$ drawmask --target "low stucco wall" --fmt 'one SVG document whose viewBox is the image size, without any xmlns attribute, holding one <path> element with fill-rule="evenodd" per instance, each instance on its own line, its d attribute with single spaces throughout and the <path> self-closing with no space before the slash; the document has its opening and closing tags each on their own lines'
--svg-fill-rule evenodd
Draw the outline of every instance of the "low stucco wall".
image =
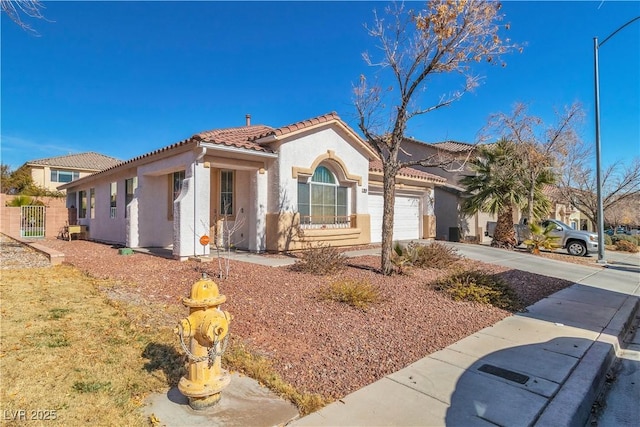
<svg viewBox="0 0 640 427">
<path fill-rule="evenodd" d="M 34 198 L 44 203 L 46 208 L 45 227 L 45 237 L 56 237 L 62 228 L 66 225 L 69 218 L 69 212 L 66 206 L 66 202 L 64 198 L 41 197 Z M 7 207 L 6 204 L 18 196 L 0 194 L 0 232 L 12 236 L 20 236 L 20 229 L 21 207 Z"/>
<path fill-rule="evenodd" d="M 268 252 L 282 252 L 306 249 L 310 243 L 326 242 L 335 247 L 359 245 L 370 244 L 370 214 L 358 214 L 352 215 L 352 228 L 303 229 L 299 228 L 299 213 L 272 213 L 266 215 L 266 244 Z"/>
</svg>

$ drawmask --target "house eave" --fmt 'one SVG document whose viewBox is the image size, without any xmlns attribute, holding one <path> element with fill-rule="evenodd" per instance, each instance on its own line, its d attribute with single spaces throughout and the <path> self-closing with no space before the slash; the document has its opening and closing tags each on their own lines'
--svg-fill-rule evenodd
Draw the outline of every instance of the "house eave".
<svg viewBox="0 0 640 427">
<path fill-rule="evenodd" d="M 200 147 L 205 147 L 208 149 L 230 153 L 237 154 L 242 154 L 260 157 L 273 158 L 277 158 L 278 154 L 275 153 L 263 152 L 255 150 L 241 148 L 217 144 L 201 142 L 199 144 Z"/>
<path fill-rule="evenodd" d="M 138 156 L 123 162 L 113 167 L 73 181 L 58 187 L 58 190 L 66 190 L 81 185 L 86 185 L 99 179 L 113 175 L 127 169 L 132 168 L 155 161 L 172 156 L 176 154 L 186 152 L 194 149 L 196 145 L 194 140 L 190 139 Z"/>
</svg>

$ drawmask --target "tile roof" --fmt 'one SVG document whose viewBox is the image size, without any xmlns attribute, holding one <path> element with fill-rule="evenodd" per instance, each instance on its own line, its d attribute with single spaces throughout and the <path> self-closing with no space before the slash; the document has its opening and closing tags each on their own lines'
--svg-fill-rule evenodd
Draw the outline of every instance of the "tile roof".
<svg viewBox="0 0 640 427">
<path fill-rule="evenodd" d="M 457 152 L 462 152 L 469 151 L 473 150 L 476 146 L 472 144 L 465 143 L 453 141 L 444 141 L 446 142 L 434 143 L 430 144 L 437 148 L 454 153 Z"/>
<path fill-rule="evenodd" d="M 553 201 L 556 202 L 560 201 L 564 198 L 560 190 L 557 186 L 553 185 L 545 184 L 542 189 L 542 192 Z"/>
<path fill-rule="evenodd" d="M 253 141 L 262 135 L 273 131 L 273 128 L 263 125 L 246 126 L 205 131 L 194 135 L 191 138 L 198 141 L 216 144 L 265 152 L 272 152 L 271 150 Z"/>
<path fill-rule="evenodd" d="M 423 180 L 434 182 L 444 182 L 447 180 L 442 177 L 419 170 L 412 168 L 403 168 L 399 170 L 398 176 Z M 369 171 L 383 173 L 383 165 L 381 160 L 374 160 L 369 162 Z"/>
<path fill-rule="evenodd" d="M 269 129 L 269 131 L 263 133 L 253 138 L 254 140 L 263 138 L 269 136 L 281 136 L 309 127 L 319 124 L 329 122 L 333 120 L 337 120 L 342 121 L 336 112 L 331 112 L 326 114 L 312 118 L 301 121 L 274 129 Z"/>
<path fill-rule="evenodd" d="M 28 165 L 32 165 L 56 167 L 92 171 L 99 171 L 111 168 L 112 167 L 121 163 L 121 160 L 94 152 L 85 152 L 87 153 L 82 153 L 46 158 L 33 160 L 25 162 Z"/>
</svg>

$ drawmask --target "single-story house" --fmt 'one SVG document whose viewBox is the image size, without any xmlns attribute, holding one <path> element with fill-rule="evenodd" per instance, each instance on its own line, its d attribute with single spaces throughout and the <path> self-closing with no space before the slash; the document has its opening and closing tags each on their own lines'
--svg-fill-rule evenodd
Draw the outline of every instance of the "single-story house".
<svg viewBox="0 0 640 427">
<path fill-rule="evenodd" d="M 251 251 L 285 251 L 299 249 L 315 242 L 327 242 L 333 246 L 358 245 L 381 241 L 382 208 L 382 165 L 373 149 L 334 112 L 278 128 L 251 124 L 248 115 L 245 126 L 205 131 L 177 143 L 134 158 L 92 175 L 60 186 L 67 191 L 67 207 L 77 207 L 79 224 L 87 226 L 90 239 L 119 244 L 132 248 L 145 247 L 172 248 L 174 258 L 180 259 L 209 254 L 211 245 L 232 246 Z M 434 186 L 444 184 L 445 179 L 423 171 L 408 169 L 400 171 L 396 187 L 394 239 L 435 238 L 435 218 L 433 210 Z"/>
<path fill-rule="evenodd" d="M 121 162 L 120 160 L 94 152 L 79 153 L 39 159 L 28 161 L 21 167 L 29 168 L 33 180 L 36 185 L 50 191 L 56 191 L 58 186 L 90 175 L 99 171 L 115 166 Z"/>
</svg>

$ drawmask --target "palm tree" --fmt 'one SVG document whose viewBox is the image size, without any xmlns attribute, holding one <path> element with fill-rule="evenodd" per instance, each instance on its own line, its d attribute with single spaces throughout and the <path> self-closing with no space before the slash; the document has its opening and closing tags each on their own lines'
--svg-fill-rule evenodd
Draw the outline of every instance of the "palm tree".
<svg viewBox="0 0 640 427">
<path fill-rule="evenodd" d="M 527 189 L 523 182 L 517 147 L 514 143 L 502 138 L 496 144 L 480 146 L 478 150 L 478 156 L 469 162 L 474 175 L 466 176 L 459 182 L 466 187 L 468 194 L 463 204 L 462 208 L 465 213 L 474 214 L 480 211 L 488 212 L 497 216 L 497 222 L 492 243 L 492 246 L 512 248 L 517 245 L 517 241 L 513 224 L 513 211 L 515 207 L 521 207 L 526 203 Z"/>
</svg>

